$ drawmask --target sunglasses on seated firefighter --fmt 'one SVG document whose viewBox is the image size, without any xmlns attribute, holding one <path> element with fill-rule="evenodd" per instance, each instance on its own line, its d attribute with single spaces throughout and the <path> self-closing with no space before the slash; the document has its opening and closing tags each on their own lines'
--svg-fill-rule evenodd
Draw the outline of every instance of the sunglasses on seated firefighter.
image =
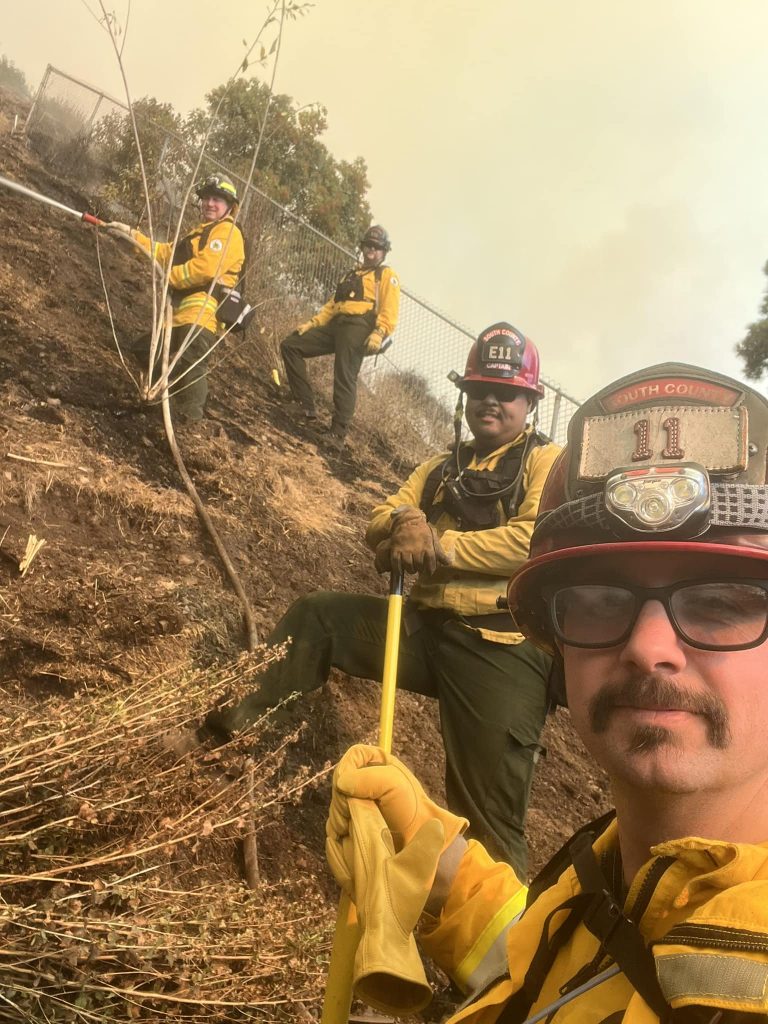
<svg viewBox="0 0 768 1024">
<path fill-rule="evenodd" d="M 498 382 L 472 381 L 463 381 L 460 389 L 470 398 L 474 400 L 481 400 L 492 394 L 500 402 L 512 402 L 522 395 L 526 395 L 526 391 L 522 388 Z"/>
</svg>

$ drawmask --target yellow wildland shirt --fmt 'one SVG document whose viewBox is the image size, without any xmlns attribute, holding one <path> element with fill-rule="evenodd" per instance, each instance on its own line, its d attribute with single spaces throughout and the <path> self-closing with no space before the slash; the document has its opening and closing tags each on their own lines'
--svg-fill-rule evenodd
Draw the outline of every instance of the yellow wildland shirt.
<svg viewBox="0 0 768 1024">
<path fill-rule="evenodd" d="M 170 243 L 155 242 L 153 247 L 149 237 L 136 230 L 132 237 L 166 269 L 171 262 L 169 281 L 174 308 L 173 326 L 196 324 L 216 334 L 218 329 L 216 313 L 219 300 L 212 294 L 207 294 L 214 277 L 217 283 L 227 287 L 235 286 L 244 261 L 245 253 L 242 233 L 229 215 L 217 221 L 203 223 L 180 239 L 175 249 Z M 205 244 L 200 248 L 201 237 Z"/>
<path fill-rule="evenodd" d="M 622 911 L 637 924 L 653 955 L 657 978 L 666 1001 L 675 1009 L 701 1006 L 717 1010 L 754 1013 L 756 1022 L 768 1012 L 768 844 L 739 844 L 692 837 L 662 843 L 651 849 L 651 858 L 637 873 L 626 896 Z M 582 891 L 573 867 L 568 867 L 551 887 L 545 889 L 523 914 L 526 891 L 508 864 L 493 862 L 481 845 L 473 841 L 462 859 L 439 920 L 429 919 L 420 936 L 425 950 L 474 1000 L 450 1017 L 449 1024 L 490 1024 L 496 1022 L 509 1000 L 521 988 L 545 929 L 551 940 L 569 913 L 560 907 Z M 659 1018 L 621 972 L 576 997 L 546 1019 L 557 1024 L 585 1024 L 621 1019 L 622 1024 L 658 1024 Z M 559 950 L 529 1011 L 531 1016 L 558 999 L 581 970 L 596 960 L 590 972 L 579 977 L 579 983 L 611 966 L 611 957 L 600 957 L 600 942 L 581 921 Z M 593 845 L 597 860 L 611 858 L 618 844 L 615 820 Z"/>
<path fill-rule="evenodd" d="M 337 314 L 362 315 L 376 310 L 375 326 L 384 337 L 391 335 L 396 327 L 399 313 L 400 293 L 399 279 L 391 267 L 382 265 L 374 268 L 355 267 L 338 285 L 334 295 L 308 322 L 314 327 L 326 326 Z"/>
<path fill-rule="evenodd" d="M 443 548 L 452 560 L 451 566 L 441 567 L 428 579 L 415 581 L 409 598 L 417 607 L 443 609 L 464 617 L 498 614 L 497 598 L 506 595 L 507 582 L 522 566 L 528 558 L 530 543 L 543 487 L 551 467 L 561 449 L 558 445 L 551 443 L 530 448 L 523 471 L 522 498 L 517 514 L 508 519 L 499 501 L 499 527 L 466 532 L 457 529 L 457 521 L 446 511 L 433 523 Z M 447 454 L 441 454 L 417 467 L 398 492 L 372 511 L 365 542 L 373 549 L 389 536 L 392 511 L 403 505 L 420 506 L 426 482 L 432 471 L 446 460 Z M 506 451 L 525 444 L 533 429 L 529 426 L 517 438 L 484 457 L 473 456 L 466 469 L 494 472 Z M 519 633 L 480 629 L 484 636 L 497 642 L 518 644 L 525 638 Z M 441 492 L 438 487 L 434 501 L 439 503 Z"/>
</svg>

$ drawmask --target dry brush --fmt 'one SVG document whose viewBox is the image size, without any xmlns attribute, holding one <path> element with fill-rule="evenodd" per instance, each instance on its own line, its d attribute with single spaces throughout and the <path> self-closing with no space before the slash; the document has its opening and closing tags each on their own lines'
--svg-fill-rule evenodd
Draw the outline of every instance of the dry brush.
<svg viewBox="0 0 768 1024">
<path fill-rule="evenodd" d="M 235 699 L 252 689 L 259 669 L 282 652 L 263 649 L 220 668 L 175 674 L 32 704 L 26 699 L 2 690 L 0 773 L 0 1020 L 101 1022 L 133 1019 L 207 1021 L 294 1020 L 303 1015 L 303 1005 L 317 1001 L 327 955 L 328 909 L 310 878 L 297 907 L 295 878 L 287 895 L 280 883 L 249 888 L 239 877 L 238 862 L 244 839 L 257 833 L 275 805 L 292 800 L 326 773 L 280 771 L 295 735 L 264 743 L 269 715 L 232 743 L 207 754 L 177 758 L 165 751 L 164 731 L 196 719 L 216 699 Z"/>
</svg>

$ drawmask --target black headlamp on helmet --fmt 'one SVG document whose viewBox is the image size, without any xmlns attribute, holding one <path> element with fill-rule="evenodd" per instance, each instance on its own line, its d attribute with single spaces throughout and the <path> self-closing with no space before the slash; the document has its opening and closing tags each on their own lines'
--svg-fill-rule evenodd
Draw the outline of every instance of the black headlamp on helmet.
<svg viewBox="0 0 768 1024">
<path fill-rule="evenodd" d="M 543 496 L 532 545 L 532 554 L 562 548 L 566 535 L 580 536 L 583 543 L 613 542 L 618 539 L 691 539 L 723 529 L 768 530 L 768 488 L 766 484 L 766 449 L 768 445 L 768 403 L 760 394 L 722 375 L 681 364 L 662 364 L 615 382 L 581 406 L 569 425 L 568 455 L 560 468 L 558 492 Z"/>
<path fill-rule="evenodd" d="M 201 200 L 211 196 L 222 199 L 227 202 L 230 206 L 239 202 L 236 188 L 230 179 L 223 175 L 219 174 L 213 174 L 208 177 L 196 187 L 196 194 Z"/>
</svg>

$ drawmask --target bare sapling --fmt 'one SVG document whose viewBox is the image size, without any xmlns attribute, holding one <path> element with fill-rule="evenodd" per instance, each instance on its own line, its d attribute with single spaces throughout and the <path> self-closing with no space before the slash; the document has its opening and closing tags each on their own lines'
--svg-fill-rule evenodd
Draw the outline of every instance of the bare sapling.
<svg viewBox="0 0 768 1024">
<path fill-rule="evenodd" d="M 200 320 L 205 304 L 200 305 L 196 318 L 175 351 L 171 351 L 172 309 L 169 284 L 171 265 L 163 266 L 153 259 L 156 237 L 150 192 L 138 125 L 123 57 L 127 28 L 123 31 L 114 12 L 108 12 L 103 0 L 98 0 L 102 16 L 98 20 L 109 36 L 123 81 L 138 159 L 147 215 L 152 265 L 152 319 L 148 360 L 145 371 L 137 378 L 129 369 L 119 345 L 101 264 L 100 270 L 113 336 L 121 362 L 133 381 L 142 399 L 149 403 L 161 403 L 167 440 L 177 468 L 204 527 L 212 539 L 232 585 L 243 607 L 248 649 L 253 650 L 259 641 L 253 611 L 234 564 L 185 466 L 174 428 L 171 399 L 196 381 L 195 371 L 229 335 L 235 325 L 227 326 L 194 361 L 183 360 L 185 354 L 202 332 Z M 286 21 L 305 13 L 310 4 L 289 0 L 272 0 L 263 23 L 229 79 L 207 124 L 177 215 L 171 243 L 171 250 L 179 243 L 184 218 L 194 186 L 199 176 L 212 130 L 218 122 L 222 106 L 235 81 L 253 65 L 264 66 L 272 62 L 266 107 L 243 190 L 245 195 L 252 182 L 267 124 Z M 222 249 L 217 269 L 207 288 L 206 298 L 210 297 L 219 282 L 232 236 L 231 231 Z M 268 50 L 263 39 L 271 31 L 275 35 Z M 236 206 L 233 218 L 235 225 L 240 215 L 241 206 Z M 146 255 L 145 250 L 132 239 L 134 245 Z"/>
</svg>

